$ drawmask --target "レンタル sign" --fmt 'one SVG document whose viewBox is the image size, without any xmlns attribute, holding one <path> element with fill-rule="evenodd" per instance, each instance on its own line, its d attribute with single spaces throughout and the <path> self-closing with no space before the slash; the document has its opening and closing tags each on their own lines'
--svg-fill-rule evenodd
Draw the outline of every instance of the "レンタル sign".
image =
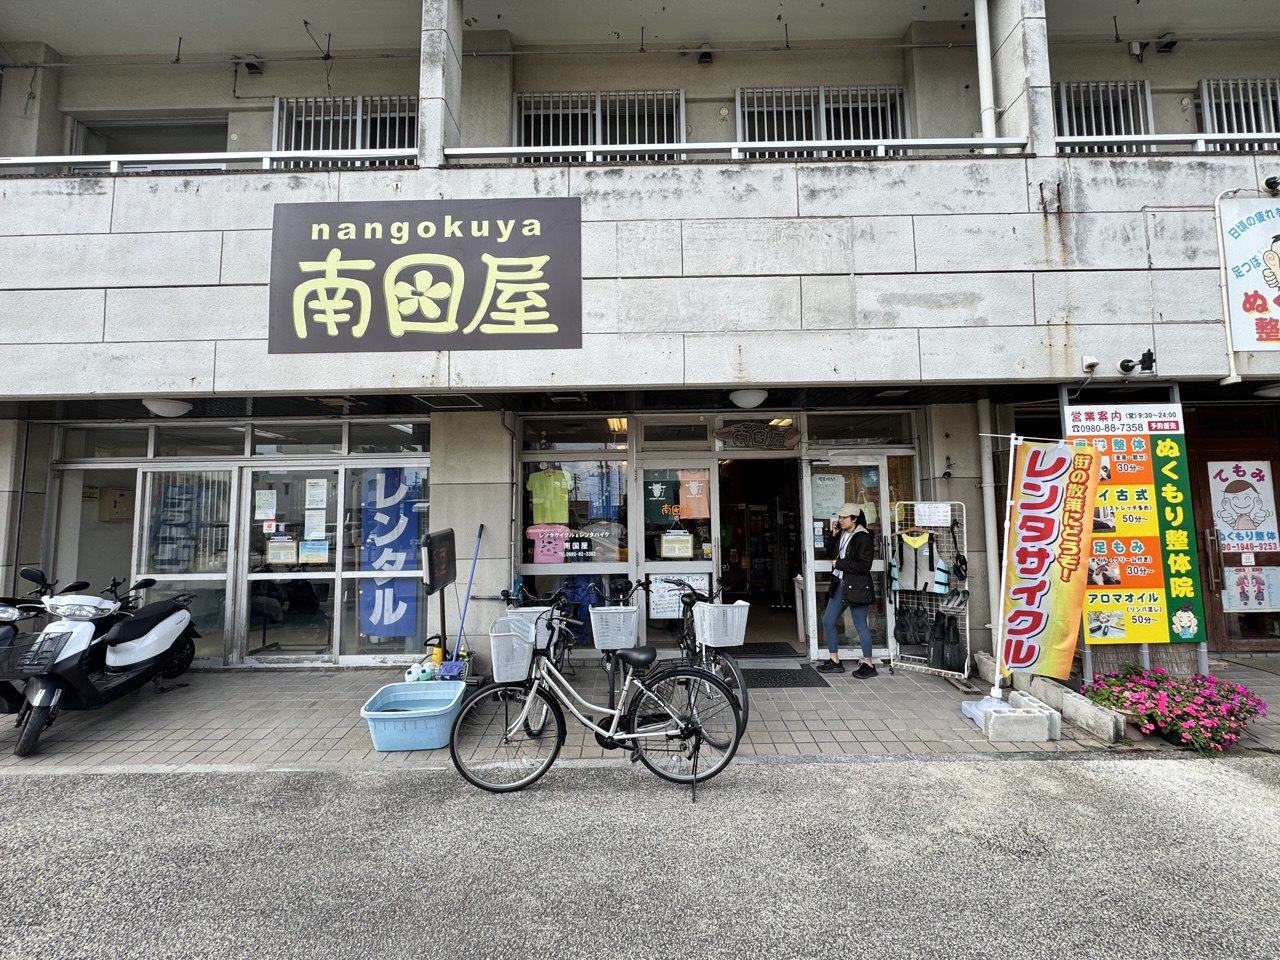
<svg viewBox="0 0 1280 960">
<path fill-rule="evenodd" d="M 581 212 L 578 198 L 279 204 L 275 207 L 269 294 L 268 352 L 305 353 L 574 348 L 581 347 Z"/>
</svg>

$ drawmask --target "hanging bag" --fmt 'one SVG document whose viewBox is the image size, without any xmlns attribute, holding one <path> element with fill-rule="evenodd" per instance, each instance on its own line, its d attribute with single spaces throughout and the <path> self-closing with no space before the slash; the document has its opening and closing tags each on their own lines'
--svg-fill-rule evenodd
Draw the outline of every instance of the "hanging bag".
<svg viewBox="0 0 1280 960">
<path fill-rule="evenodd" d="M 960 551 L 957 532 L 958 520 L 952 519 L 950 526 L 950 532 L 953 545 L 954 556 L 951 565 L 951 573 L 959 584 L 967 580 L 967 557 Z"/>
</svg>

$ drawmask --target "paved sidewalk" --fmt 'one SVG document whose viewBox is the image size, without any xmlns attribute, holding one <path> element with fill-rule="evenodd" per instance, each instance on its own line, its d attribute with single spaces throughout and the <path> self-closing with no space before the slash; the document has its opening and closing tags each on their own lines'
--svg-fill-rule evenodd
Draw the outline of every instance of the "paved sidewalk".
<svg viewBox="0 0 1280 960">
<path fill-rule="evenodd" d="M 42 735 L 36 755 L 20 759 L 11 753 L 17 734 L 11 717 L 0 715 L 0 773 L 139 767 L 210 767 L 379 769 L 389 764 L 449 765 L 448 750 L 375 752 L 359 708 L 383 685 L 402 680 L 402 671 L 388 667 L 373 669 L 232 669 L 193 671 L 182 678 L 188 685 L 157 696 L 149 688 L 98 711 L 66 712 Z M 964 693 L 943 678 L 899 668 L 893 675 L 883 666 L 877 678 L 863 681 L 846 674 L 828 676 L 828 687 L 752 688 L 750 723 L 739 752 L 741 758 L 912 754 L 1033 753 L 1055 754 L 1115 749 L 1064 723 L 1062 741 L 1047 743 L 989 743 L 960 709 L 961 701 L 983 696 L 982 681 L 973 680 L 978 692 Z M 1214 671 L 1246 684 L 1280 711 L 1280 675 L 1239 664 L 1214 661 Z M 590 732 L 567 715 L 568 737 L 562 757 L 592 760 L 620 756 L 599 748 Z M 575 685 L 591 699 L 604 703 L 603 675 L 593 654 L 575 656 Z M 1245 748 L 1280 750 L 1280 716 L 1253 725 Z M 1173 749 L 1147 740 L 1137 746 L 1144 749 Z M 757 669 L 763 661 L 746 660 L 744 666 Z"/>
</svg>

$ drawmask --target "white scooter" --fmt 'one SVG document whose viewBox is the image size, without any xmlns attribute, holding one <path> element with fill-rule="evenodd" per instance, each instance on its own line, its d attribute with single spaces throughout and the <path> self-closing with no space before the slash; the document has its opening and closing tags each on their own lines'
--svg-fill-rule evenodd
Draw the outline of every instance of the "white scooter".
<svg viewBox="0 0 1280 960">
<path fill-rule="evenodd" d="M 98 708 L 153 681 L 157 692 L 166 692 L 160 680 L 176 678 L 190 668 L 195 652 L 194 640 L 199 637 L 187 609 L 195 594 L 185 594 L 139 607 L 137 592 L 156 584 L 149 578 L 134 583 L 122 597 L 117 590 L 124 582 L 113 579 L 107 591 L 111 597 L 63 593 L 44 596 L 41 603 L 52 619 L 38 634 L 14 638 L 9 647 L 0 649 L 0 680 L 25 680 L 15 726 L 22 728 L 13 753 L 25 757 L 33 751 L 43 730 L 55 721 L 59 709 L 78 710 Z M 44 593 L 52 591 L 43 571 L 26 566 L 19 573 Z"/>
</svg>

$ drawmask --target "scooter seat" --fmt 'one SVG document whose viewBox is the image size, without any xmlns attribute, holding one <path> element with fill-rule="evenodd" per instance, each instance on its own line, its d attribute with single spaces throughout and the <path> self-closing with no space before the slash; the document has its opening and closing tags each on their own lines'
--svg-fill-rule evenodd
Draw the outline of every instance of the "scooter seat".
<svg viewBox="0 0 1280 960">
<path fill-rule="evenodd" d="M 114 645 L 138 639 L 150 632 L 157 624 L 173 614 L 184 609 L 184 606 L 172 600 L 161 600 L 140 607 L 132 616 L 115 625 L 103 638 L 108 645 Z"/>
</svg>

